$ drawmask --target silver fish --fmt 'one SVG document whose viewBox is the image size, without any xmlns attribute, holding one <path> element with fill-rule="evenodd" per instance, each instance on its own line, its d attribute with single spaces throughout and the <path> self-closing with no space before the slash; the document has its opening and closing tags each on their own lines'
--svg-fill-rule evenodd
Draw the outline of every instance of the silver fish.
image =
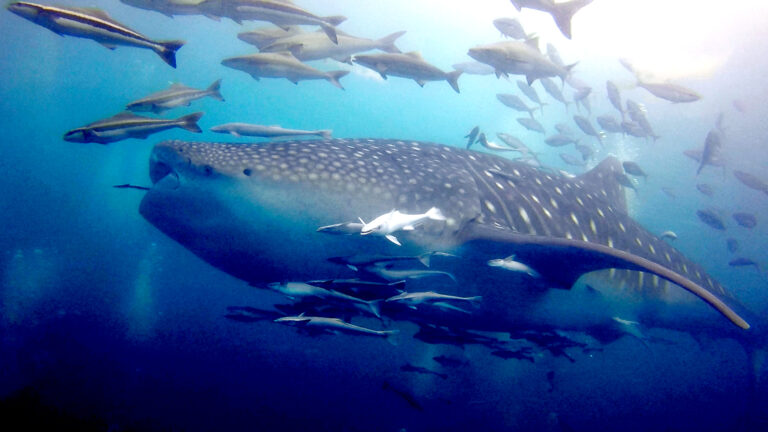
<svg viewBox="0 0 768 432">
<path fill-rule="evenodd" d="M 244 123 L 227 123 L 222 125 L 214 126 L 209 130 L 220 133 L 228 133 L 236 137 L 249 136 L 271 138 L 280 137 L 303 136 L 318 136 L 327 139 L 331 138 L 332 130 L 307 130 L 289 129 L 283 128 L 278 125 L 274 125 L 268 126 Z"/>
<path fill-rule="evenodd" d="M 329 58 L 351 64 L 351 57 L 356 54 L 377 49 L 390 53 L 400 53 L 394 42 L 406 32 L 404 31 L 397 32 L 379 39 L 371 39 L 361 38 L 337 31 L 338 44 L 334 44 L 321 32 L 302 33 L 281 38 L 270 44 L 260 48 L 260 52 L 290 52 L 298 59 L 302 61 L 309 61 Z"/>
<path fill-rule="evenodd" d="M 240 70 L 249 74 L 255 79 L 266 78 L 284 78 L 297 85 L 299 81 L 321 79 L 326 80 L 335 86 L 343 90 L 339 80 L 350 72 L 341 70 L 326 72 L 316 69 L 304 64 L 287 51 L 278 53 L 261 53 L 224 59 L 221 63 L 227 67 Z"/>
<path fill-rule="evenodd" d="M 129 112 L 124 112 L 109 118 L 98 121 L 79 128 L 68 131 L 62 138 L 66 141 L 73 142 L 106 144 L 131 138 L 144 139 L 155 133 L 174 128 L 180 128 L 197 133 L 203 132 L 196 123 L 204 113 L 194 113 L 170 120 L 142 117 Z"/>
<path fill-rule="evenodd" d="M 104 11 L 94 8 L 54 7 L 25 2 L 15 2 L 6 6 L 11 12 L 46 28 L 61 36 L 71 36 L 93 40 L 113 51 L 118 45 L 145 48 L 153 51 L 172 67 L 176 67 L 176 51 L 184 45 L 184 41 L 158 41 L 152 40 L 114 20 Z"/>
<path fill-rule="evenodd" d="M 207 89 L 202 90 L 189 87 L 182 84 L 174 84 L 166 90 L 154 93 L 148 96 L 130 103 L 126 107 L 128 110 L 136 112 L 152 112 L 157 114 L 161 114 L 166 111 L 178 107 L 185 106 L 189 106 L 192 101 L 206 97 L 210 97 L 217 100 L 224 101 L 224 99 L 220 92 L 221 78 L 212 84 Z"/>
<path fill-rule="evenodd" d="M 417 84 L 423 87 L 427 81 L 440 81 L 444 80 L 448 82 L 455 92 L 459 93 L 458 79 L 463 72 L 459 71 L 445 72 L 425 61 L 418 52 L 411 52 L 407 53 L 394 53 L 361 55 L 357 55 L 353 58 L 354 62 L 377 72 L 385 79 L 390 75 L 416 80 Z"/>
</svg>

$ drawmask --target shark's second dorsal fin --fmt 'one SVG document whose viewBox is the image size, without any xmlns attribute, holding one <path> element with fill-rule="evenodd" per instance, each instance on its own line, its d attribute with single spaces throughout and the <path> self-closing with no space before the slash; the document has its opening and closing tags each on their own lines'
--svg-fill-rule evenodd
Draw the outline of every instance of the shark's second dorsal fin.
<svg viewBox="0 0 768 432">
<path fill-rule="evenodd" d="M 521 234 L 480 224 L 467 224 L 462 233 L 464 247 L 471 247 L 474 253 L 491 257 L 505 256 L 514 251 L 517 261 L 523 262 L 538 272 L 544 279 L 553 284 L 568 288 L 572 287 L 581 276 L 590 272 L 614 268 L 650 273 L 679 286 L 699 297 L 739 327 L 749 330 L 750 326 L 727 302 L 725 298 L 715 292 L 671 269 L 635 254 L 596 243 L 563 238 Z"/>
<path fill-rule="evenodd" d="M 599 197 L 601 196 L 616 210 L 624 214 L 628 213 L 626 198 L 624 193 L 624 189 L 617 180 L 615 175 L 623 173 L 621 162 L 613 156 L 606 158 L 591 170 L 575 178 L 573 182 L 582 182 L 590 185 L 589 189 L 596 190 Z M 601 193 L 605 190 L 605 194 Z"/>
</svg>

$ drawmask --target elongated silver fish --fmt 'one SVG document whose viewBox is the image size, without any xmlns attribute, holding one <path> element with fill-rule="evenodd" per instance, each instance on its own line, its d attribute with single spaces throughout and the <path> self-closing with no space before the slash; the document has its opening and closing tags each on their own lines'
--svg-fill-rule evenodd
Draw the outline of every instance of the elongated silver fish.
<svg viewBox="0 0 768 432">
<path fill-rule="evenodd" d="M 387 337 L 399 332 L 395 330 L 375 330 L 351 324 L 344 321 L 338 318 L 333 318 L 310 316 L 304 316 L 303 314 L 298 316 L 292 316 L 277 318 L 275 322 L 318 330 L 321 332 L 334 333 L 338 332 L 359 335 L 383 337 Z"/>
<path fill-rule="evenodd" d="M 343 90 L 343 88 L 338 80 L 350 72 L 341 70 L 326 72 L 311 67 L 298 60 L 289 52 L 281 52 L 277 53 L 261 53 L 224 59 L 221 63 L 227 67 L 240 70 L 249 74 L 258 81 L 262 78 L 284 78 L 297 85 L 299 81 L 321 79 L 326 80 L 335 86 Z"/>
<path fill-rule="evenodd" d="M 114 20 L 105 12 L 99 9 L 91 8 L 55 7 L 26 2 L 15 2 L 6 6 L 11 12 L 46 28 L 61 36 L 70 36 L 94 40 L 112 51 L 119 45 L 151 49 L 161 57 L 166 63 L 175 68 L 176 64 L 175 52 L 184 45 L 184 41 L 154 41 Z"/>
<path fill-rule="evenodd" d="M 318 136 L 327 139 L 331 138 L 332 130 L 307 130 L 289 129 L 283 128 L 278 125 L 274 125 L 268 126 L 244 123 L 228 123 L 212 127 L 210 131 L 221 133 L 228 133 L 236 137 L 248 136 L 272 138 L 277 137 L 304 136 Z"/>
<path fill-rule="evenodd" d="M 180 128 L 197 133 L 203 132 L 196 123 L 204 113 L 195 113 L 183 116 L 177 119 L 156 119 L 139 116 L 129 112 L 125 112 L 116 115 L 67 132 L 63 139 L 71 142 L 94 143 L 106 144 L 131 138 L 144 139 L 155 133 L 174 128 Z"/>
<path fill-rule="evenodd" d="M 400 51 L 394 44 L 397 39 L 403 35 L 406 31 L 400 31 L 378 39 L 369 39 L 356 37 L 342 32 L 337 33 L 338 43 L 334 44 L 321 32 L 300 33 L 295 35 L 281 38 L 270 44 L 260 48 L 260 52 L 279 52 L 286 51 L 290 52 L 298 59 L 302 61 L 309 61 L 329 58 L 350 64 L 352 55 L 376 49 L 390 53 L 399 53 Z"/>
<path fill-rule="evenodd" d="M 377 72 L 386 80 L 389 75 L 412 79 L 418 84 L 423 87 L 427 81 L 440 81 L 444 80 L 448 82 L 455 92 L 459 93 L 458 79 L 462 73 L 462 71 L 445 72 L 425 61 L 418 52 L 410 52 L 406 53 L 395 53 L 356 55 L 354 58 L 354 62 Z"/>
<path fill-rule="evenodd" d="M 169 88 L 163 91 L 157 92 L 136 101 L 129 103 L 126 107 L 128 110 L 136 112 L 152 112 L 157 114 L 161 114 L 166 111 L 178 107 L 185 106 L 189 106 L 192 101 L 206 97 L 210 97 L 217 100 L 224 101 L 224 99 L 220 92 L 221 79 L 212 83 L 206 90 L 197 89 L 186 86 L 182 84 L 174 84 Z"/>
<path fill-rule="evenodd" d="M 563 66 L 558 65 L 550 60 L 538 50 L 538 38 L 532 38 L 524 42 L 514 41 L 505 41 L 476 46 L 468 50 L 468 55 L 478 61 L 494 67 L 497 77 L 511 75 L 525 75 L 529 86 L 537 79 L 556 76 L 565 79 L 575 65 Z"/>
</svg>

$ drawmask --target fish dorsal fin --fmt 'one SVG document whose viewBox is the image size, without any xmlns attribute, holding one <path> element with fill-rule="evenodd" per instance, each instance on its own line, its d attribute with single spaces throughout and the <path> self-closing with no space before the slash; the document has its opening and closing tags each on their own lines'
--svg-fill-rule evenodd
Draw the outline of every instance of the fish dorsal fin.
<svg viewBox="0 0 768 432">
<path fill-rule="evenodd" d="M 169 87 L 172 89 L 185 89 L 189 88 L 189 87 L 181 83 L 174 83 Z"/>
<path fill-rule="evenodd" d="M 291 52 L 287 51 L 278 51 L 280 52 L 275 52 L 272 54 L 278 55 L 282 57 L 298 60 L 296 58 Z"/>
<path fill-rule="evenodd" d="M 525 40 L 525 44 L 534 49 L 538 51 L 539 51 L 539 40 L 538 36 L 533 36 L 531 37 L 530 37 Z"/>
<path fill-rule="evenodd" d="M 113 24 L 124 28 L 124 25 L 116 21 L 106 12 L 102 10 L 97 8 L 83 7 L 73 7 L 69 8 L 75 11 Z"/>
<path fill-rule="evenodd" d="M 117 119 L 124 120 L 131 119 L 144 118 L 133 113 L 131 112 L 125 111 L 120 113 L 119 113 L 109 118 L 109 120 L 119 120 Z"/>
<path fill-rule="evenodd" d="M 423 59 L 419 51 L 412 51 L 411 52 L 407 52 L 403 54 L 405 55 L 413 58 L 422 60 Z"/>
<path fill-rule="evenodd" d="M 577 177 L 573 180 L 578 183 L 582 181 L 590 185 L 589 189 L 596 190 L 599 196 L 603 196 L 614 209 L 625 214 L 628 212 L 627 208 L 627 204 L 623 188 L 616 179 L 616 174 L 623 173 L 623 169 L 619 160 L 612 156 L 606 158 L 591 170 Z"/>
</svg>

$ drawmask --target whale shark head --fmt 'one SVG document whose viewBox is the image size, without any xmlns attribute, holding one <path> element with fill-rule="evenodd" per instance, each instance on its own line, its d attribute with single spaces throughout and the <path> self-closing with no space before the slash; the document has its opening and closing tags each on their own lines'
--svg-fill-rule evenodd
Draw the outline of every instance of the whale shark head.
<svg viewBox="0 0 768 432">
<path fill-rule="evenodd" d="M 672 283 L 699 297 L 743 329 L 750 326 L 731 306 L 733 298 L 701 268 L 664 241 L 646 231 L 627 215 L 623 188 L 615 179 L 621 172 L 621 163 L 611 157 L 583 176 L 568 178 L 495 156 L 436 144 L 395 140 L 337 139 L 310 141 L 287 141 L 264 144 L 196 143 L 173 141 L 157 144 L 149 161 L 153 186 L 141 203 L 140 212 L 149 222 L 211 264 L 253 284 L 292 280 L 312 280 L 350 276 L 327 258 L 367 253 L 399 255 L 441 251 L 463 255 L 449 270 L 458 273 L 463 294 L 484 295 L 485 303 L 502 315 L 515 305 L 507 285 L 511 272 L 499 267 L 487 267 L 487 261 L 513 255 L 541 277 L 522 281 L 527 285 L 570 289 L 583 274 L 610 270 L 606 277 L 617 286 L 625 286 L 628 281 L 647 296 L 665 297 Z M 443 217 L 397 233 L 397 243 L 380 236 L 340 235 L 318 232 L 319 227 L 370 220 L 394 211 L 417 216 L 435 207 Z"/>
</svg>

